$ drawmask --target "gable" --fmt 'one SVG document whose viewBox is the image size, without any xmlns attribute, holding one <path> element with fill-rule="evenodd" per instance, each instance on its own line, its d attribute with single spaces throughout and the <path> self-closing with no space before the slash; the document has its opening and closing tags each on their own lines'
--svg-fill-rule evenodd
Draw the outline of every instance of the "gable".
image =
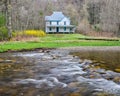
<svg viewBox="0 0 120 96">
<path fill-rule="evenodd" d="M 66 17 L 62 19 L 59 23 L 59 25 L 70 25 L 70 21 L 69 18 Z"/>
<path fill-rule="evenodd" d="M 65 17 L 60 21 L 63 22 L 70 22 L 70 19 L 66 17 Z"/>
</svg>

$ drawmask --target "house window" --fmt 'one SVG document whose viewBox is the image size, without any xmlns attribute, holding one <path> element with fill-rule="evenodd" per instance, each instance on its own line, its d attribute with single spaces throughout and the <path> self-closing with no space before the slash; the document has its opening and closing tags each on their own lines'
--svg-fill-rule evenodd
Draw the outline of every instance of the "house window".
<svg viewBox="0 0 120 96">
<path fill-rule="evenodd" d="M 52 31 L 52 28 L 50 26 L 49 30 Z"/>
<path fill-rule="evenodd" d="M 59 21 L 57 21 L 57 25 L 59 25 Z"/>
<path fill-rule="evenodd" d="M 70 31 L 72 31 L 72 28 L 70 28 Z"/>
<path fill-rule="evenodd" d="M 50 25 L 52 25 L 52 22 L 50 20 Z"/>
<path fill-rule="evenodd" d="M 64 31 L 66 31 L 66 27 L 64 27 Z"/>
<path fill-rule="evenodd" d="M 66 21 L 64 21 L 64 25 L 66 25 Z"/>
</svg>

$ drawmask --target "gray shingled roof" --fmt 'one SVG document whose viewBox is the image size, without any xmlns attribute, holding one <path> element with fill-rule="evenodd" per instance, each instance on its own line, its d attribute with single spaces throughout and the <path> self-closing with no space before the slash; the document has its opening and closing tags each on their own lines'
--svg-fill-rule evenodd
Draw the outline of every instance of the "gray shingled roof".
<svg viewBox="0 0 120 96">
<path fill-rule="evenodd" d="M 60 21 L 65 17 L 63 13 L 61 12 L 52 12 L 54 13 L 50 16 L 45 16 L 45 20 L 48 21 Z"/>
</svg>

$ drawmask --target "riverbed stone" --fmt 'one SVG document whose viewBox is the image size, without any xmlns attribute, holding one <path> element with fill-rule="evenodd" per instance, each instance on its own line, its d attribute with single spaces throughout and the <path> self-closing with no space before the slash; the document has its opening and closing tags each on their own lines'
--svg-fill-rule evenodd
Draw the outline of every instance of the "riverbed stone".
<svg viewBox="0 0 120 96">
<path fill-rule="evenodd" d="M 117 83 L 120 83 L 120 77 L 116 76 L 117 77 L 114 77 L 113 81 Z"/>
<path fill-rule="evenodd" d="M 109 70 L 105 72 L 107 73 L 106 74 L 102 74 L 102 77 L 108 80 L 112 80 L 116 77 L 120 77 L 120 74 Z"/>
<path fill-rule="evenodd" d="M 96 72 L 102 74 L 106 74 L 106 73 L 105 69 L 97 69 Z"/>
<path fill-rule="evenodd" d="M 115 69 L 115 71 L 120 73 L 120 69 Z"/>
<path fill-rule="evenodd" d="M 68 96 L 83 96 L 79 93 L 72 93 Z"/>
<path fill-rule="evenodd" d="M 85 65 L 89 65 L 93 62 L 90 60 L 89 60 L 86 59 L 80 64 Z"/>
<path fill-rule="evenodd" d="M 69 83 L 68 86 L 70 88 L 78 87 L 80 83 L 81 82 L 71 82 L 73 83 Z"/>
<path fill-rule="evenodd" d="M 86 74 L 87 75 L 83 77 L 94 79 L 92 78 L 98 79 L 96 78 L 101 78 L 102 77 L 99 73 L 93 72 L 92 73 Z"/>
<path fill-rule="evenodd" d="M 115 95 L 103 92 L 97 92 L 92 94 L 94 95 L 92 96 L 115 96 Z"/>
<path fill-rule="evenodd" d="M 73 59 L 73 56 L 69 55 L 68 56 L 64 56 L 60 58 L 64 60 L 65 59 Z"/>
<path fill-rule="evenodd" d="M 16 61 L 12 60 L 6 60 L 0 59 L 0 63 L 14 63 Z"/>
<path fill-rule="evenodd" d="M 43 57 L 41 58 L 43 61 L 48 60 L 52 60 L 54 58 L 48 55 L 45 56 L 41 56 Z"/>
<path fill-rule="evenodd" d="M 2 63 L 4 61 L 1 57 L 0 59 L 0 63 Z"/>
</svg>

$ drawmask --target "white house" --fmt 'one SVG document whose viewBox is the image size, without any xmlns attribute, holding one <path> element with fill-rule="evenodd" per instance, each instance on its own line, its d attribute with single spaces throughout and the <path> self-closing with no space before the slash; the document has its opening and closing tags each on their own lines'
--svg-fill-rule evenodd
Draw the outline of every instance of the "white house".
<svg viewBox="0 0 120 96">
<path fill-rule="evenodd" d="M 52 12 L 54 13 L 50 16 L 45 16 L 46 28 L 46 33 L 74 33 L 75 31 L 75 26 L 70 24 L 70 19 L 67 17 L 61 12 Z"/>
</svg>

